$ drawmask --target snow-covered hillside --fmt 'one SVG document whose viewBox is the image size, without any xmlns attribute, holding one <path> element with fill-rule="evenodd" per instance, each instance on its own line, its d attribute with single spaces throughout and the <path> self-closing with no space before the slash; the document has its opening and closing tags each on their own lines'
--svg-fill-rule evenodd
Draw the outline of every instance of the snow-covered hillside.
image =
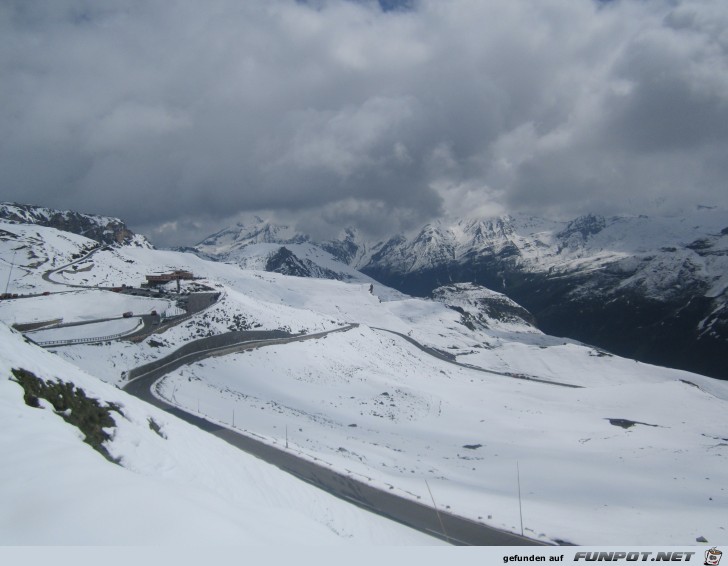
<svg viewBox="0 0 728 566">
<path fill-rule="evenodd" d="M 0 222 L 0 275 L 8 293 L 22 294 L 52 290 L 58 290 L 57 286 L 43 280 L 41 274 L 47 270 L 58 268 L 84 256 L 99 246 L 97 242 L 85 237 L 43 226 Z"/>
<path fill-rule="evenodd" d="M 0 545 L 66 545 L 223 544 L 227 545 L 348 544 L 435 544 L 436 540 L 353 507 L 276 469 L 203 432 L 98 380 L 63 360 L 23 341 L 21 336 L 0 323 L 0 450 L 4 454 L 0 478 Z M 26 405 L 14 371 L 24 370 L 47 382 L 65 382 L 106 406 L 113 403 L 120 409 L 110 411 L 115 425 L 107 430 L 111 438 L 103 444 L 117 464 L 110 462 L 83 441 L 84 435 L 55 411 L 48 401 L 41 399 L 39 409 Z"/>
<path fill-rule="evenodd" d="M 155 385 L 156 394 L 175 406 L 280 447 L 287 433 L 290 448 L 301 456 L 417 502 L 430 503 L 426 480 L 439 506 L 448 512 L 505 530 L 518 531 L 517 463 L 521 472 L 524 526 L 527 536 L 545 541 L 563 540 L 584 544 L 693 544 L 701 536 L 712 544 L 725 538 L 728 501 L 728 383 L 693 374 L 637 363 L 573 341 L 547 336 L 528 324 L 527 314 L 503 296 L 472 286 L 451 286 L 439 292 L 442 302 L 407 297 L 367 283 L 295 277 L 204 260 L 192 254 L 125 247 L 95 252 L 83 270 L 66 269 L 52 276 L 52 280 L 78 285 L 138 285 L 147 273 L 185 268 L 203 279 L 183 283 L 183 293 L 203 285 L 221 293 L 220 301 L 179 324 L 138 341 L 55 348 L 64 372 L 29 366 L 29 370 L 61 377 L 71 372 L 68 362 L 112 384 L 123 385 L 122 372 L 160 358 L 196 338 L 242 329 L 283 330 L 296 335 L 360 324 L 357 328 L 309 341 L 287 343 L 204 360 L 172 371 Z M 107 401 L 127 403 L 114 389 L 93 388 L 89 376 L 78 382 Z M 109 291 L 73 289 L 75 293 L 89 293 L 84 315 Z M 47 233 L 44 245 L 51 250 L 66 245 L 60 234 Z M 170 418 L 145 407 L 137 423 Z M 25 279 L 43 286 L 42 269 L 27 268 Z M 16 364 L 15 350 L 3 353 L 7 369 Z M 155 460 L 152 469 L 177 470 L 176 460 L 167 467 Z M 17 316 L 18 306 L 0 313 L 0 317 Z M 17 299 L 30 305 L 49 297 Z M 509 316 L 492 316 L 494 304 Z M 207 474 L 200 469 L 195 478 L 207 483 Z"/>
<path fill-rule="evenodd" d="M 535 326 L 535 321 L 531 313 L 504 295 L 481 286 L 470 283 L 456 283 L 435 289 L 432 294 L 433 299 L 462 314 L 462 323 L 474 330 L 477 325 L 485 329 L 495 328 L 504 329 L 510 329 L 523 332 L 529 326 Z"/>
</svg>

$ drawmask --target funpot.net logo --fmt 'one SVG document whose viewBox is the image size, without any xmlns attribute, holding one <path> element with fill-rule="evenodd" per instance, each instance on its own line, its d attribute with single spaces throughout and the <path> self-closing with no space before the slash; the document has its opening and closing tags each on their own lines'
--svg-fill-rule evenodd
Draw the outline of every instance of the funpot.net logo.
<svg viewBox="0 0 728 566">
<path fill-rule="evenodd" d="M 722 557 L 722 551 L 718 550 L 717 548 L 713 547 L 705 552 L 705 560 L 704 564 L 707 566 L 718 566 Z"/>
</svg>

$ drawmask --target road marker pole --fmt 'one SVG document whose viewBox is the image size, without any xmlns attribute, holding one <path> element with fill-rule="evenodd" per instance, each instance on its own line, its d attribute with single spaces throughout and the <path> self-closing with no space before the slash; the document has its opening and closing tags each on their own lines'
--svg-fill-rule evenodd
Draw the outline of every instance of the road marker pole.
<svg viewBox="0 0 728 566">
<path fill-rule="evenodd" d="M 445 529 L 443 521 L 438 508 L 435 502 L 432 492 L 428 483 L 425 478 L 425 482 L 429 493 L 440 524 L 443 533 L 447 541 L 450 545 L 450 539 Z"/>
<path fill-rule="evenodd" d="M 17 252 L 17 248 L 14 252 L 13 257 L 10 268 L 6 285 L 5 292 L 6 296 L 8 293 L 9 285 L 14 265 L 15 259 Z"/>
<path fill-rule="evenodd" d="M 521 536 L 525 535 L 524 534 L 523 526 L 522 509 L 521 493 L 520 478 L 520 474 L 519 463 L 517 460 L 517 476 L 518 488 L 519 508 L 520 524 L 521 532 Z"/>
</svg>

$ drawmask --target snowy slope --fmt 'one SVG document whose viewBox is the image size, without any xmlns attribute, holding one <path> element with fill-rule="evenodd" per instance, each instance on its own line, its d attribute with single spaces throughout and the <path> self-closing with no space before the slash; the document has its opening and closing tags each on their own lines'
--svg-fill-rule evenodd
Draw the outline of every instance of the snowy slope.
<svg viewBox="0 0 728 566">
<path fill-rule="evenodd" d="M 515 469 L 519 462 L 524 493 L 524 523 L 528 536 L 587 544 L 691 544 L 702 535 L 710 541 L 723 540 L 726 528 L 726 448 L 725 429 L 726 388 L 712 384 L 722 399 L 679 379 L 689 377 L 618 362 L 612 371 L 629 370 L 633 378 L 630 383 L 608 382 L 608 371 L 594 379 L 588 372 L 602 365 L 575 353 L 550 359 L 563 378 L 586 385 L 585 389 L 571 389 L 489 375 L 431 360 L 414 347 L 371 329 L 362 328 L 356 332 L 332 336 L 316 344 L 280 346 L 208 361 L 175 372 L 158 385 L 159 395 L 193 412 L 197 403 L 207 418 L 231 427 L 231 414 L 237 414 L 237 426 L 282 446 L 285 426 L 290 444 L 302 454 L 409 498 L 428 501 L 427 479 L 439 505 L 460 515 L 518 532 L 518 512 Z M 639 423 L 627 429 L 609 422 L 612 418 Z M 580 361 L 584 374 L 574 373 Z"/>
<path fill-rule="evenodd" d="M 98 247 L 98 243 L 85 237 L 42 226 L 10 223 L 0 221 L 0 276 L 3 283 L 3 292 L 16 293 L 40 292 L 55 289 L 53 285 L 43 281 L 40 276 L 44 271 L 65 265 Z"/>
<path fill-rule="evenodd" d="M 456 283 L 435 289 L 432 294 L 434 300 L 442 303 L 461 314 L 463 324 L 473 329 L 478 325 L 485 329 L 496 328 L 505 330 L 524 331 L 524 327 L 533 326 L 535 332 L 535 319 L 528 311 L 504 295 L 478 285 L 470 283 Z"/>
<path fill-rule="evenodd" d="M 434 544 L 435 540 L 350 506 L 251 457 L 204 432 L 117 390 L 56 357 L 24 342 L 20 336 L 0 324 L 0 431 L 0 450 L 4 455 L 0 485 L 0 544 L 85 544 L 244 544 L 253 545 L 320 544 Z M 104 445 L 120 465 L 112 464 L 82 441 L 83 435 L 57 415 L 45 400 L 39 409 L 23 404 L 23 389 L 9 378 L 12 370 L 20 367 L 43 379 L 68 381 L 103 403 L 118 403 L 122 414 L 114 413 L 113 439 Z M 152 421 L 161 428 L 158 434 L 149 426 Z"/>
</svg>

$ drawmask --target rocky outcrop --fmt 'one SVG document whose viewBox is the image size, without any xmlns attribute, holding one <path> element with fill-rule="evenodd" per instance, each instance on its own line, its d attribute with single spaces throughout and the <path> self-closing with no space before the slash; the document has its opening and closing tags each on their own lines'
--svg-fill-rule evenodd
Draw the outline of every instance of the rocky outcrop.
<svg viewBox="0 0 728 566">
<path fill-rule="evenodd" d="M 432 298 L 461 314 L 461 322 L 470 329 L 498 327 L 508 326 L 513 328 L 532 329 L 536 327 L 536 320 L 530 312 L 506 296 L 476 284 L 470 283 L 456 283 L 436 288 L 432 293 Z"/>
<path fill-rule="evenodd" d="M 117 218 L 88 214 L 79 213 L 74 211 L 63 211 L 30 205 L 11 203 L 2 203 L 0 207 L 0 218 L 8 221 L 50 227 L 84 236 L 102 244 L 113 245 L 129 245 L 147 247 L 152 247 L 144 237 L 136 234 L 129 230 L 123 221 Z"/>
<path fill-rule="evenodd" d="M 341 279 L 340 275 L 332 271 L 317 265 L 313 262 L 307 259 L 302 259 L 298 257 L 291 251 L 285 247 L 281 247 L 279 250 L 269 257 L 265 267 L 266 271 L 280 273 L 280 274 L 301 277 L 309 277 L 327 279 Z"/>
</svg>

